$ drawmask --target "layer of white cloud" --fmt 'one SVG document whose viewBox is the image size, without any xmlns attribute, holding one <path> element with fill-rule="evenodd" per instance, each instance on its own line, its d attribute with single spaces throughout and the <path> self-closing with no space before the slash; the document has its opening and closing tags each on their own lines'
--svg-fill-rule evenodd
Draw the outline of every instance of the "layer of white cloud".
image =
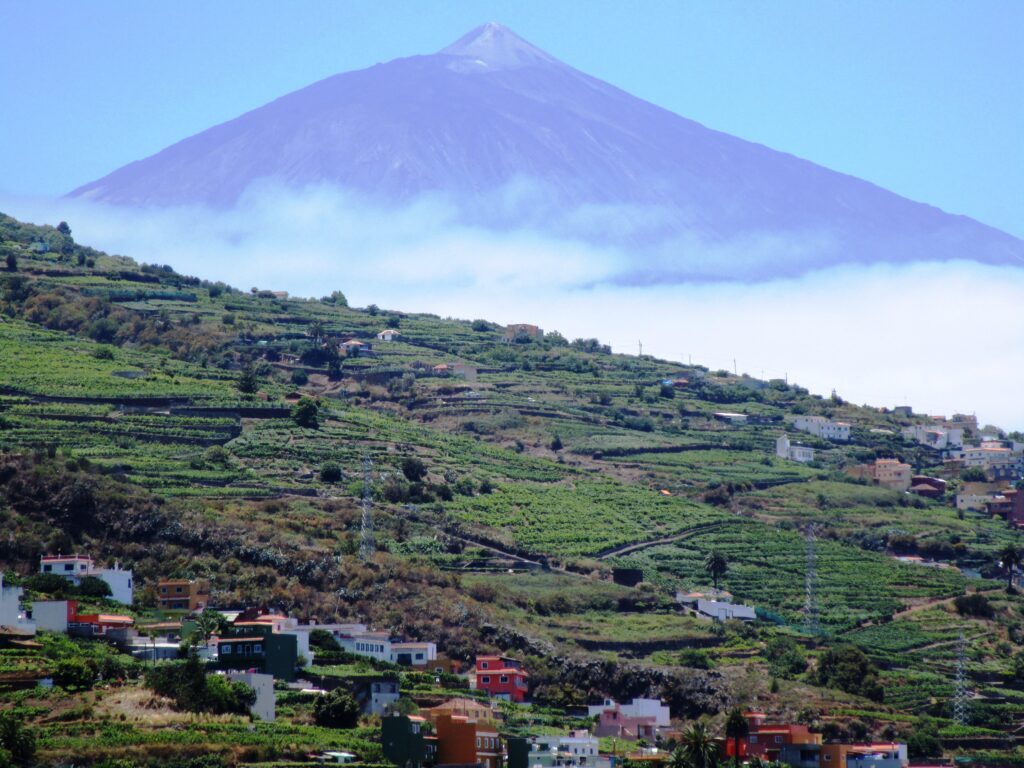
<svg viewBox="0 0 1024 768">
<path fill-rule="evenodd" d="M 597 337 L 622 352 L 635 352 L 640 340 L 645 353 L 722 368 L 737 368 L 754 376 L 784 377 L 827 395 L 833 388 L 853 402 L 881 405 L 909 404 L 926 413 L 976 412 L 982 421 L 1024 429 L 1024 402 L 1019 395 L 1024 366 L 1019 354 L 1024 347 L 1024 270 L 962 262 L 835 268 L 770 282 L 624 286 L 616 283 L 631 266 L 631 254 L 520 230 L 499 232 L 458 224 L 455 210 L 438 199 L 423 199 L 400 210 L 379 210 L 329 188 L 292 195 L 265 189 L 249 195 L 237 209 L 217 213 L 199 208 L 149 212 L 110 208 L 72 200 L 0 199 L 0 211 L 39 223 L 68 220 L 79 242 L 232 285 L 289 290 L 296 295 L 321 296 L 342 289 L 354 305 L 376 304 L 391 308 L 505 322 L 534 322 L 569 336 Z M 754 238 L 711 249 L 696 240 L 677 246 L 710 263 L 764 259 L 788 250 L 787 258 L 812 259 L 817 239 L 811 235 L 799 244 Z M 603 226 L 615 227 L 615 210 L 580 212 L 580 218 L 605 219 Z"/>
</svg>

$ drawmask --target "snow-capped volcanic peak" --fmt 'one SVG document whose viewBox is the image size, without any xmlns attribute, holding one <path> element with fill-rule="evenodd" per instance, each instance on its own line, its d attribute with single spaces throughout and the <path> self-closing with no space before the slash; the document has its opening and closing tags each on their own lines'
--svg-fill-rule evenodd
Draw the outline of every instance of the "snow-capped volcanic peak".
<svg viewBox="0 0 1024 768">
<path fill-rule="evenodd" d="M 493 71 L 531 66 L 559 64 L 557 60 L 520 37 L 506 27 L 496 22 L 490 22 L 474 29 L 450 45 L 440 51 L 441 54 L 470 60 L 466 63 L 476 64 L 479 68 Z"/>
</svg>

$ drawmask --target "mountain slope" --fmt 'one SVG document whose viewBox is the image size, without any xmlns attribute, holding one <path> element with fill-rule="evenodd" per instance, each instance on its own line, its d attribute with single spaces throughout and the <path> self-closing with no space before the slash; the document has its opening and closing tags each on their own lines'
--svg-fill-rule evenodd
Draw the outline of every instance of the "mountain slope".
<svg viewBox="0 0 1024 768">
<path fill-rule="evenodd" d="M 382 204 L 400 204 L 425 193 L 439 194 L 455 202 L 466 221 L 500 228 L 529 226 L 598 243 L 641 248 L 623 279 L 633 281 L 710 277 L 753 278 L 797 273 L 839 262 L 969 259 L 1004 265 L 1024 262 L 1024 242 L 962 216 L 953 216 L 792 156 L 712 130 L 639 99 L 561 63 L 499 25 L 489 23 L 436 54 L 399 59 L 363 70 L 333 76 L 187 139 L 71 192 L 76 197 L 124 205 L 167 206 L 201 203 L 217 207 L 233 205 L 254 182 L 267 181 L 296 188 L 325 183 L 351 189 Z"/>
</svg>

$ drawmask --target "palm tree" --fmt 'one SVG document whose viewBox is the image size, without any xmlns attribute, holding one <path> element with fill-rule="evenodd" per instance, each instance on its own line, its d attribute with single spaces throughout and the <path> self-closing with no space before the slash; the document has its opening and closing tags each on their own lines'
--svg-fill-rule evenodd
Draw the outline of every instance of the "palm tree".
<svg viewBox="0 0 1024 768">
<path fill-rule="evenodd" d="M 1022 564 L 1022 554 L 1013 544 L 1009 544 L 1001 550 L 999 554 L 1003 567 L 1007 569 L 1007 590 L 1010 591 L 1013 587 L 1013 579 L 1014 569 Z"/>
<path fill-rule="evenodd" d="M 704 568 L 708 574 L 712 577 L 715 590 L 718 590 L 719 579 L 724 576 L 728 569 L 728 562 L 724 555 L 716 550 L 714 550 L 707 555 L 704 561 Z"/>
<path fill-rule="evenodd" d="M 739 708 L 734 708 L 729 714 L 725 724 L 726 737 L 732 739 L 734 748 L 734 765 L 738 767 L 740 763 L 741 753 L 741 740 L 747 737 L 749 733 L 749 725 L 747 720 Z"/>
<path fill-rule="evenodd" d="M 310 337 L 314 345 L 319 345 L 326 335 L 324 323 L 320 321 L 314 321 L 309 324 L 306 331 L 306 335 Z"/>
<path fill-rule="evenodd" d="M 667 764 L 667 768 L 690 768 L 686 755 L 682 746 L 677 746 L 671 753 Z"/>
<path fill-rule="evenodd" d="M 708 733 L 703 723 L 695 722 L 690 727 L 682 736 L 682 754 L 688 768 L 717 768 L 718 762 L 718 748 Z"/>
<path fill-rule="evenodd" d="M 195 622 L 197 638 L 201 640 L 204 647 L 208 644 L 211 636 L 216 633 L 222 631 L 224 622 L 223 616 L 214 610 L 206 609 L 195 618 Z"/>
</svg>

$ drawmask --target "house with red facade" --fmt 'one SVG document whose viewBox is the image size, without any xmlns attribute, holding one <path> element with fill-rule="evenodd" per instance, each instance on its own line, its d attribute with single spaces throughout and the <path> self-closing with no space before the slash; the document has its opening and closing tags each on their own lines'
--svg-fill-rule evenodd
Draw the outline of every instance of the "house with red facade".
<svg viewBox="0 0 1024 768">
<path fill-rule="evenodd" d="M 481 656 L 476 658 L 475 671 L 476 689 L 487 692 L 490 696 L 516 702 L 523 702 L 528 694 L 528 674 L 524 669 L 521 662 L 512 658 L 501 656 Z"/>
<path fill-rule="evenodd" d="M 1024 526 L 1024 492 L 1016 492 L 1012 498 L 1012 506 L 1007 515 L 1007 520 L 1010 526 L 1019 528 Z"/>
<path fill-rule="evenodd" d="M 758 711 L 751 711 L 744 714 L 748 725 L 748 735 L 739 741 L 740 759 L 757 757 L 767 761 L 778 761 L 783 747 L 791 745 L 820 745 L 823 737 L 819 734 L 811 733 L 806 725 L 798 724 L 771 724 L 766 722 L 766 714 Z M 736 742 L 730 738 L 725 741 L 725 754 L 730 759 L 735 756 Z"/>
</svg>

